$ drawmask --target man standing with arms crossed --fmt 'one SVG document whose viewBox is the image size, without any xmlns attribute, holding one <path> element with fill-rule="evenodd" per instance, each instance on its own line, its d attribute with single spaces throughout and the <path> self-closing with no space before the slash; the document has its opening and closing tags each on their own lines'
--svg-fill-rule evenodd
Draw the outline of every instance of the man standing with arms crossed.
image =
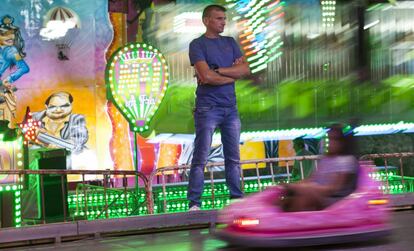
<svg viewBox="0 0 414 251">
<path fill-rule="evenodd" d="M 243 194 L 240 188 L 240 161 L 239 143 L 241 126 L 236 104 L 235 85 L 235 80 L 249 74 L 250 71 L 235 40 L 231 37 L 221 36 L 226 22 L 225 8 L 219 5 L 209 5 L 203 10 L 202 20 L 206 28 L 206 33 L 190 42 L 189 54 L 191 65 L 194 66 L 198 82 L 196 93 L 196 105 L 194 113 L 196 136 L 194 143 L 194 150 L 190 172 L 187 199 L 188 197 L 190 211 L 199 210 L 201 205 L 200 200 L 204 185 L 204 171 L 212 141 L 212 137 L 216 127 L 220 128 L 225 161 L 225 172 L 226 182 L 230 192 L 230 198 L 241 198 Z"/>
</svg>

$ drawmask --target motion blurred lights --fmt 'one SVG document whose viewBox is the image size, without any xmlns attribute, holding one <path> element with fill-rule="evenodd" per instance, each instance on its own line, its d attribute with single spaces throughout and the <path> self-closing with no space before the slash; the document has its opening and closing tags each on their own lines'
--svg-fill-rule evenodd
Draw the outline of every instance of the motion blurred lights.
<svg viewBox="0 0 414 251">
<path fill-rule="evenodd" d="M 291 140 L 300 137 L 307 139 L 318 139 L 324 137 L 329 129 L 330 128 L 317 127 L 319 128 L 296 128 L 281 130 L 267 130 L 259 131 L 241 132 L 240 139 L 241 142 L 252 141 L 282 140 Z M 410 123 L 401 121 L 401 122 L 393 124 L 363 125 L 360 126 L 353 129 L 349 126 L 345 127 L 347 132 L 353 131 L 355 136 L 374 135 L 398 133 L 414 133 L 414 123 Z M 159 134 L 148 142 L 153 144 L 160 143 L 179 144 L 190 143 L 194 141 L 194 134 L 173 134 L 170 133 L 166 134 Z M 221 136 L 219 132 L 217 132 L 213 135 L 212 144 L 214 145 L 221 144 Z"/>
<path fill-rule="evenodd" d="M 174 28 L 173 28 L 175 33 L 192 33 L 190 34 L 198 33 L 202 33 L 204 29 L 204 26 L 202 22 L 202 13 L 200 12 L 184 12 L 174 17 Z"/>
<path fill-rule="evenodd" d="M 406 123 L 402 121 L 401 122 L 394 124 L 382 124 L 368 125 L 364 125 L 357 127 L 353 130 L 355 136 L 377 135 L 390 134 L 401 132 L 405 132 L 414 126 L 414 124 L 412 123 Z"/>
<path fill-rule="evenodd" d="M 281 40 L 281 27 L 282 17 L 284 16 L 283 7 L 285 3 L 284 1 L 276 0 L 226 0 L 227 7 L 235 11 L 236 15 L 234 16 L 233 21 L 236 21 L 241 34 L 239 36 L 241 47 L 245 55 L 250 67 L 252 73 L 256 73 L 266 69 L 268 64 L 282 55 L 281 48 L 283 44 Z"/>
<path fill-rule="evenodd" d="M 247 132 L 242 132 L 240 138 L 240 142 L 251 141 L 256 141 L 277 140 L 292 140 L 298 137 L 311 138 L 320 138 L 326 133 L 326 129 L 322 128 L 292 128 L 294 129 L 278 130 L 261 131 Z M 220 134 L 216 133 L 213 137 L 213 142 L 219 142 L 220 138 Z"/>
<path fill-rule="evenodd" d="M 325 0 L 321 0 L 322 16 L 322 26 L 325 27 L 333 27 L 335 22 L 335 15 L 336 5 L 336 1 L 328 0 L 330 1 Z"/>
<path fill-rule="evenodd" d="M 159 50 L 149 45 L 142 43 L 130 43 L 114 52 L 106 67 L 106 82 L 108 93 L 108 99 L 112 101 L 121 113 L 129 123 L 131 130 L 135 132 L 143 132 L 149 129 L 148 125 L 160 105 L 168 86 L 168 76 L 169 76 L 167 63 L 164 57 Z"/>
<path fill-rule="evenodd" d="M 380 23 L 380 20 L 375 20 L 375 21 L 364 26 L 364 30 L 366 30 Z"/>
</svg>

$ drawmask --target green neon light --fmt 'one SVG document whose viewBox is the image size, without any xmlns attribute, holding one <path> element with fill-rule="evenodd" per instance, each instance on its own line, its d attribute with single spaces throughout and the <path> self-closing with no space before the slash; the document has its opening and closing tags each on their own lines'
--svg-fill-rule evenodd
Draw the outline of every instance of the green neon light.
<svg viewBox="0 0 414 251">
<path fill-rule="evenodd" d="M 21 220 L 22 222 L 21 213 L 21 199 L 20 195 L 22 194 L 18 190 L 14 192 L 14 226 L 17 227 L 21 227 Z M 13 186 L 12 188 L 16 188 L 17 190 L 17 186 Z"/>
<path fill-rule="evenodd" d="M 112 56 L 107 65 L 106 74 L 106 81 L 108 92 L 108 97 L 116 106 L 121 113 L 129 122 L 131 130 L 137 132 L 143 132 L 149 129 L 148 125 L 155 112 L 157 111 L 167 89 L 168 81 L 168 67 L 163 55 L 156 49 L 149 45 L 137 43 L 131 43 L 117 50 Z"/>
<path fill-rule="evenodd" d="M 322 15 L 322 26 L 325 27 L 333 27 L 335 22 L 336 0 L 332 0 L 326 1 L 328 0 L 323 0 L 321 1 Z"/>
<path fill-rule="evenodd" d="M 0 192 L 5 191 L 7 192 L 12 191 L 18 191 L 18 189 L 22 189 L 22 185 L 2 185 L 4 186 L 0 186 Z"/>
<path fill-rule="evenodd" d="M 117 193 L 107 193 L 109 209 L 108 207 L 108 214 L 109 218 L 113 218 L 126 217 L 132 214 L 137 215 L 144 215 L 148 214 L 146 206 L 142 204 L 145 200 L 145 193 L 141 192 L 135 197 L 135 190 L 131 190 L 127 191 L 128 208 L 125 207 L 125 196 L 122 189 Z M 88 211 L 85 211 L 85 207 L 82 194 L 76 195 L 72 194 L 67 197 L 70 198 L 69 209 L 71 215 L 80 216 L 86 216 L 86 218 L 92 220 L 97 218 L 102 219 L 106 218 L 104 197 L 102 191 L 92 194 L 90 192 L 88 198 L 96 198 L 100 200 L 87 200 L 88 204 Z M 389 185 L 388 189 L 384 184 L 377 188 L 387 193 L 397 194 L 412 191 L 414 186 L 414 177 L 412 180 L 408 177 L 404 177 L 405 185 L 401 185 L 401 178 L 398 174 L 398 170 L 389 170 L 386 172 L 380 169 L 380 171 L 370 174 L 373 178 L 385 181 L 388 175 Z M 202 209 L 219 209 L 229 204 L 229 191 L 227 187 L 224 183 L 214 183 L 214 190 L 215 197 L 214 204 L 211 198 L 211 185 L 206 184 L 202 195 Z M 166 212 L 184 212 L 188 210 L 188 205 L 186 197 L 187 193 L 187 186 L 166 185 Z M 269 186 L 276 185 L 279 181 L 273 184 L 270 178 L 262 178 L 259 185 L 259 180 L 245 180 L 244 187 L 245 194 L 255 193 Z M 164 213 L 164 197 L 162 187 L 153 187 L 155 205 L 154 206 L 155 213 Z M 135 198 L 139 198 L 138 203 Z"/>
</svg>

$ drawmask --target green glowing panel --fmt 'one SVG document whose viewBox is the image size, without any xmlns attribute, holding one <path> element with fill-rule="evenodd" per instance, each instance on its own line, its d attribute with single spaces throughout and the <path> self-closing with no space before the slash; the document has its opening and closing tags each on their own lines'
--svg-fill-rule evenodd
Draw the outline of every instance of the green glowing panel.
<svg viewBox="0 0 414 251">
<path fill-rule="evenodd" d="M 125 197 L 124 191 L 120 189 L 119 191 L 112 190 L 112 192 L 106 195 L 108 200 L 108 218 L 120 218 L 135 215 L 148 215 L 148 211 L 145 205 L 145 193 L 143 189 L 137 196 L 135 190 L 128 190 Z M 188 210 L 187 189 L 186 185 L 179 186 L 167 184 L 166 187 L 165 202 L 166 208 L 164 208 L 164 196 L 162 186 L 153 186 L 154 200 L 154 209 L 155 213 L 162 213 L 185 212 Z M 85 216 L 90 220 L 106 218 L 104 196 L 101 191 L 96 193 L 88 193 L 86 202 L 87 204 L 87 212 L 85 209 L 85 202 L 83 194 L 72 194 L 68 196 L 69 211 L 71 215 L 80 216 Z M 401 194 L 414 191 L 414 178 L 406 176 L 402 177 L 396 174 L 396 170 L 388 170 L 388 172 L 380 171 L 369 174 L 373 178 L 383 182 L 377 188 L 385 193 L 394 194 Z M 202 209 L 221 209 L 230 203 L 229 196 L 229 191 L 225 183 L 220 182 L 214 184 L 214 204 L 212 199 L 211 184 L 205 184 L 202 197 Z M 246 195 L 258 192 L 265 189 L 270 186 L 279 184 L 281 182 L 286 182 L 286 180 L 274 180 L 275 184 L 270 177 L 261 177 L 260 182 L 257 179 L 245 180 L 244 185 L 244 191 Z M 388 188 L 385 181 L 387 176 L 389 177 Z M 404 178 L 404 184 L 401 182 Z M 135 198 L 139 198 L 138 202 Z"/>
<path fill-rule="evenodd" d="M 108 97 L 116 106 L 129 123 L 131 131 L 140 132 L 148 130 L 148 125 L 162 101 L 168 86 L 168 68 L 166 60 L 159 50 L 149 45 L 141 43 L 131 43 L 117 50 L 111 57 L 106 68 L 106 81 Z"/>
<path fill-rule="evenodd" d="M 0 141 L 0 170 L 14 170 L 23 169 L 23 160 L 24 162 L 22 145 L 23 143 L 22 137 L 18 137 L 18 138 L 11 141 L 4 141 L 7 139 L 2 138 Z M 20 189 L 18 185 L 19 179 L 18 181 L 19 175 L 0 174 L 0 192 L 16 191 Z"/>
</svg>

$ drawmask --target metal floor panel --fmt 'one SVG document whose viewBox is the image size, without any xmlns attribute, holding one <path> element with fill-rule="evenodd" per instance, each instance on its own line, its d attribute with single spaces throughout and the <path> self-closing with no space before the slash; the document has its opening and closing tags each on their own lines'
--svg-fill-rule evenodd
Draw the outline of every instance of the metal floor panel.
<svg viewBox="0 0 414 251">
<path fill-rule="evenodd" d="M 111 237 L 99 238 L 88 238 L 76 241 L 44 245 L 35 245 L 11 249 L 17 251 L 99 251 L 116 251 L 120 250 L 125 251 L 213 251 L 217 250 L 220 251 L 276 251 L 359 251 L 404 251 L 413 250 L 414 242 L 414 223 L 414 210 L 407 210 L 405 211 L 398 211 L 393 213 L 392 222 L 395 228 L 391 236 L 386 238 L 381 238 L 368 242 L 357 242 L 348 244 L 315 246 L 313 247 L 277 248 L 263 249 L 234 246 L 230 246 L 224 242 L 216 239 L 211 235 L 209 229 L 197 229 L 135 235 Z"/>
<path fill-rule="evenodd" d="M 205 228 L 215 224 L 217 215 L 217 210 L 202 210 L 198 211 L 164 214 L 132 217 L 113 219 L 88 221 L 84 220 L 74 222 L 58 223 L 30 226 L 18 228 L 9 228 L 1 229 L 0 234 L 0 243 L 6 243 L 36 240 L 55 239 L 57 243 L 63 238 L 68 237 L 72 237 L 88 235 L 98 236 L 104 234 L 119 234 L 131 232 L 154 232 L 162 230 L 175 229 L 189 229 L 197 226 Z"/>
</svg>

